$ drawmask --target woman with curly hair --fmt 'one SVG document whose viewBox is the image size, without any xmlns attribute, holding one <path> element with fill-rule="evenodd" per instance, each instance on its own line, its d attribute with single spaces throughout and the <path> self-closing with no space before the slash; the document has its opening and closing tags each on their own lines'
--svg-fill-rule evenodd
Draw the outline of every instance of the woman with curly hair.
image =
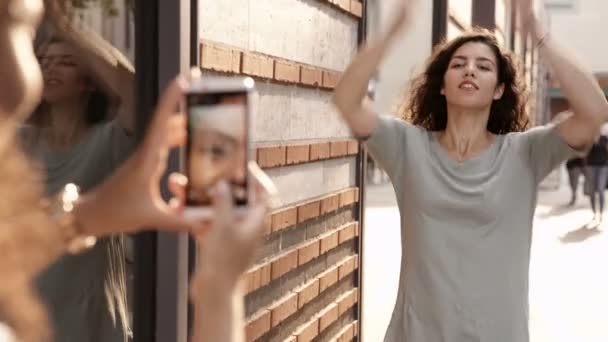
<svg viewBox="0 0 608 342">
<path fill-rule="evenodd" d="M 401 216 L 402 256 L 398 296 L 385 341 L 431 342 L 446 341 L 528 341 L 528 280 L 533 216 L 536 204 L 538 183 L 555 167 L 591 143 L 601 124 L 608 119 L 608 104 L 591 74 L 577 63 L 543 28 L 534 12 L 531 0 L 515 0 L 519 16 L 550 65 L 575 113 L 562 123 L 527 130 L 526 92 L 513 58 L 499 43 L 492 33 L 479 29 L 468 32 L 436 48 L 423 73 L 413 83 L 404 121 L 377 115 L 365 99 L 368 82 L 407 21 L 408 6 L 404 4 L 385 36 L 362 50 L 345 72 L 333 98 L 335 104 L 356 137 L 365 140 L 370 152 L 388 173 L 393 183 Z"/>
</svg>

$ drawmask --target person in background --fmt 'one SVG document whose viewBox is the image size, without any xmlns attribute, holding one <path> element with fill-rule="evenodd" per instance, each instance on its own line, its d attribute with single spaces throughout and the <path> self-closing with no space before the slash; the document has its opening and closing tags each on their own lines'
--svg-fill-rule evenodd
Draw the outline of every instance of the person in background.
<svg viewBox="0 0 608 342">
<path fill-rule="evenodd" d="M 210 222 L 196 222 L 187 220 L 180 214 L 187 180 L 183 175 L 173 174 L 169 179 L 169 187 L 177 197 L 168 203 L 161 198 L 159 183 L 165 170 L 169 149 L 184 144 L 186 132 L 184 116 L 174 112 L 188 85 L 187 77 L 179 77 L 170 83 L 160 98 L 151 123 L 141 143 L 130 157 L 105 181 L 81 196 L 75 185 L 69 184 L 56 196 L 45 195 L 43 179 L 16 144 L 19 126 L 35 108 L 42 94 L 42 77 L 32 46 L 33 34 L 40 21 L 44 8 L 41 0 L 2 0 L 0 4 L 0 71 L 4 81 L 0 86 L 0 151 L 3 162 L 0 166 L 0 187 L 4 200 L 0 208 L 0 275 L 0 321 L 3 325 L 1 330 L 20 342 L 44 342 L 52 340 L 52 331 L 42 305 L 33 286 L 34 278 L 53 262 L 66 253 L 76 253 L 94 245 L 95 238 L 120 233 L 136 233 L 147 227 L 156 227 L 168 232 L 193 232 L 199 245 L 199 258 L 192 287 L 198 321 L 192 341 L 239 341 L 243 335 L 242 298 L 238 289 L 238 277 L 247 267 L 262 229 L 262 222 L 268 209 L 266 192 L 273 187 L 266 175 L 253 164 L 249 168 L 260 200 L 252 203 L 244 216 L 234 214 L 225 181 L 219 183 L 213 198 L 216 214 Z M 206 289 L 223 289 L 211 296 Z"/>
<path fill-rule="evenodd" d="M 584 164 L 584 159 L 581 157 L 575 157 L 566 161 L 566 167 L 568 175 L 569 184 L 571 191 L 571 198 L 569 204 L 567 205 L 572 206 L 576 203 L 577 197 L 577 193 L 580 177 L 583 173 L 585 165 Z"/>
<path fill-rule="evenodd" d="M 593 220 L 602 222 L 605 203 L 605 198 L 604 194 L 608 179 L 608 136 L 600 134 L 589 151 L 585 159 L 585 193 L 589 198 L 593 215 Z"/>
</svg>

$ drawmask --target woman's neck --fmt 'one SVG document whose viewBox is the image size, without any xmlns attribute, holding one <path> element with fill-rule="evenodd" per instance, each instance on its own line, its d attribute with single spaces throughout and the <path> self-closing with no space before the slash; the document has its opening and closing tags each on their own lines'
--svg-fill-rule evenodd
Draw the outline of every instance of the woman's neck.
<svg viewBox="0 0 608 342">
<path fill-rule="evenodd" d="M 77 143 L 86 132 L 88 128 L 85 118 L 86 101 L 82 100 L 73 100 L 53 104 L 49 109 L 48 122 L 46 128 L 46 142 L 53 148 L 63 148 L 71 146 Z"/>
<path fill-rule="evenodd" d="M 448 108 L 447 123 L 446 130 L 440 133 L 439 140 L 440 144 L 444 147 L 453 158 L 461 161 L 475 157 L 488 147 L 494 140 L 495 136 L 487 130 L 487 125 L 490 112 L 490 108 L 478 111 L 472 111 L 467 109 L 453 108 Z"/>
</svg>

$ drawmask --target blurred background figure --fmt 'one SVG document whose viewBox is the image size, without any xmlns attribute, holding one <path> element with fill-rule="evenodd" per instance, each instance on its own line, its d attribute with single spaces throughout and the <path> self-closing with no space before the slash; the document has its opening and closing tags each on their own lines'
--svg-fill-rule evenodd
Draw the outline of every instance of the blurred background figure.
<svg viewBox="0 0 608 342">
<path fill-rule="evenodd" d="M 566 163 L 566 167 L 568 175 L 569 184 L 571 191 L 571 199 L 568 205 L 572 206 L 576 203 L 577 197 L 577 193 L 580 176 L 584 174 L 584 159 L 581 157 L 570 158 Z"/>
<path fill-rule="evenodd" d="M 608 179 L 608 136 L 605 124 L 600 134 L 592 146 L 585 160 L 585 194 L 589 197 L 591 206 L 593 213 L 593 219 L 601 223 L 605 204 L 605 198 L 604 194 Z"/>
</svg>

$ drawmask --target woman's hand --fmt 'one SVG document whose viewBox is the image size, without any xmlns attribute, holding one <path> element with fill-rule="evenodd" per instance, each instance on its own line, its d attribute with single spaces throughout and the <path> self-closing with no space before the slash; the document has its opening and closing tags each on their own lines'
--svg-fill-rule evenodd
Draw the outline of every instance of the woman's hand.
<svg viewBox="0 0 608 342">
<path fill-rule="evenodd" d="M 252 161 L 249 165 L 250 176 L 252 181 L 251 189 L 254 193 L 251 203 L 241 211 L 234 208 L 229 187 L 225 181 L 219 182 L 213 192 L 213 201 L 214 213 L 212 222 L 208 222 L 203 231 L 192 231 L 198 243 L 197 250 L 198 255 L 196 270 L 192 288 L 196 297 L 196 291 L 206 279 L 212 279 L 230 288 L 235 285 L 239 277 L 247 268 L 253 259 L 255 248 L 262 234 L 263 220 L 268 211 L 272 197 L 276 194 L 276 190 L 269 177 Z"/>
<path fill-rule="evenodd" d="M 101 185 L 92 191 L 83 195 L 75 207 L 75 215 L 87 234 L 101 236 L 119 232 L 130 233 L 149 227 L 159 228 L 164 230 L 188 232 L 202 225 L 185 219 L 184 219 L 176 209 L 163 200 L 159 185 L 167 164 L 169 149 L 184 144 L 186 135 L 185 116 L 175 112 L 189 83 L 185 77 L 177 77 L 166 89 L 160 99 L 152 121 L 142 142 L 130 158 Z M 180 178 L 172 177 L 172 183 L 180 183 Z"/>
<path fill-rule="evenodd" d="M 543 14 L 540 10 L 536 8 L 534 0 L 514 0 L 513 4 L 516 8 L 518 12 L 522 32 L 526 34 L 530 34 L 535 41 L 542 38 L 549 30 L 542 24 L 541 19 Z"/>
</svg>

